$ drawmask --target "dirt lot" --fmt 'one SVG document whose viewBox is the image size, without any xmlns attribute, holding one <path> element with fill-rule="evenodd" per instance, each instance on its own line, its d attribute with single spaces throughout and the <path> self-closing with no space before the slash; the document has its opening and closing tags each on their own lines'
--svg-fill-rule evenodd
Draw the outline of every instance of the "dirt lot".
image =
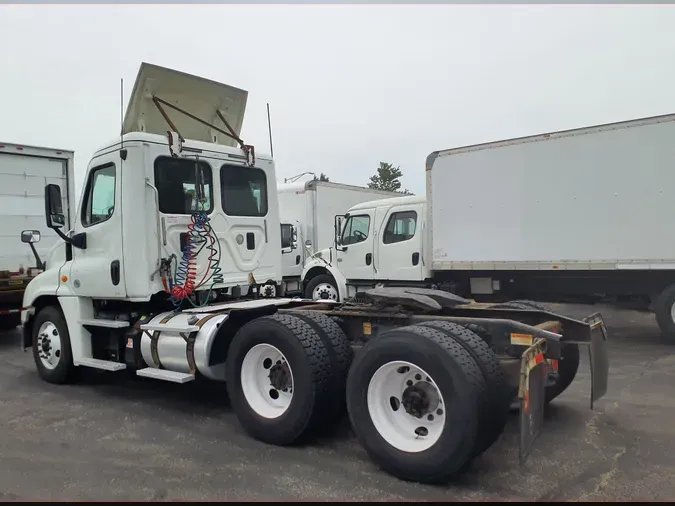
<svg viewBox="0 0 675 506">
<path fill-rule="evenodd" d="M 20 351 L 18 332 L 0 339 L 0 500 L 491 500 L 675 500 L 675 347 L 661 344 L 652 315 L 600 308 L 607 321 L 611 340 L 610 390 L 593 411 L 588 410 L 589 374 L 586 360 L 576 381 L 548 410 L 546 428 L 524 469 L 517 465 L 517 420 L 515 414 L 501 439 L 457 482 L 443 487 L 412 484 L 394 479 L 375 468 L 350 433 L 347 422 L 342 424 L 334 435 L 305 448 L 278 448 L 259 443 L 246 436 L 229 408 L 224 387 L 217 386 L 206 391 L 194 385 L 169 385 L 149 380 L 123 380 L 114 373 L 95 373 L 75 386 L 54 386 L 41 382 L 35 373 L 31 354 Z M 578 315 L 589 313 L 589 308 L 567 307 L 566 312 Z"/>
</svg>

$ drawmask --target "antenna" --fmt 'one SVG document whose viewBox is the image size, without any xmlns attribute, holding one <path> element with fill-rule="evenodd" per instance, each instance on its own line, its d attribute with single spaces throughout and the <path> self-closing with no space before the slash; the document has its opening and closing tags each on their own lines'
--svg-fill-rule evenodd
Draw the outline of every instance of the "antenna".
<svg viewBox="0 0 675 506">
<path fill-rule="evenodd" d="M 273 154 L 272 135 L 271 127 L 270 110 L 269 103 L 267 103 L 267 108 L 268 128 L 269 135 L 270 149 L 270 154 L 272 158 L 274 158 Z"/>
<path fill-rule="evenodd" d="M 121 131 L 120 129 L 121 144 L 120 155 L 123 148 L 123 134 L 124 128 L 123 124 L 124 120 L 124 91 L 123 78 L 121 78 L 120 99 L 120 117 Z"/>
</svg>

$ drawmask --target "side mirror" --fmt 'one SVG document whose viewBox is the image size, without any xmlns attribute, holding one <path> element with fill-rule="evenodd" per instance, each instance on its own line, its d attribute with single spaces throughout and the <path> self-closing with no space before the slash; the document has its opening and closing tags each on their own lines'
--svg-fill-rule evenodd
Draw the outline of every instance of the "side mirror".
<svg viewBox="0 0 675 506">
<path fill-rule="evenodd" d="M 294 225 L 291 228 L 291 248 L 292 250 L 296 250 L 298 246 L 297 242 L 298 240 L 298 227 Z"/>
<path fill-rule="evenodd" d="M 36 267 L 41 270 L 45 270 L 45 264 L 41 260 L 39 255 L 35 247 L 34 248 L 34 243 L 40 242 L 41 237 L 41 233 L 37 230 L 25 230 L 21 232 L 21 242 L 29 244 L 36 261 Z"/>
<path fill-rule="evenodd" d="M 281 224 L 281 245 L 282 251 L 288 249 L 293 250 L 293 227 L 288 224 Z"/>
<path fill-rule="evenodd" d="M 41 233 L 37 230 L 25 230 L 21 232 L 21 240 L 23 243 L 27 243 L 31 244 L 39 242 L 41 238 Z"/>
<path fill-rule="evenodd" d="M 47 228 L 58 229 L 65 226 L 65 216 L 63 212 L 61 192 L 60 187 L 55 184 L 48 184 L 45 188 L 45 211 Z"/>
<path fill-rule="evenodd" d="M 334 239 L 336 248 L 341 245 L 341 232 L 342 234 L 344 216 L 340 215 L 336 215 L 334 219 Z"/>
</svg>

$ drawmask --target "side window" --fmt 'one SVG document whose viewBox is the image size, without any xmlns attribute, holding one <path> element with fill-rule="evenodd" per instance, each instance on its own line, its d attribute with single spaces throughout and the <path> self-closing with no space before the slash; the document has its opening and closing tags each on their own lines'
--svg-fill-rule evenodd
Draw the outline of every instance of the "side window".
<svg viewBox="0 0 675 506">
<path fill-rule="evenodd" d="M 292 225 L 288 224 L 281 224 L 281 245 L 282 249 L 291 248 L 293 239 L 292 238 L 292 231 L 293 233 Z"/>
<path fill-rule="evenodd" d="M 268 209 L 266 173 L 260 169 L 229 165 L 223 165 L 220 171 L 222 204 L 224 213 L 231 216 L 262 217 L 266 216 Z"/>
<path fill-rule="evenodd" d="M 116 166 L 112 163 L 93 168 L 90 172 L 85 191 L 84 203 L 81 220 L 83 226 L 88 227 L 108 220 L 113 215 L 115 204 L 116 176 Z"/>
<path fill-rule="evenodd" d="M 341 239 L 341 245 L 346 246 L 362 242 L 368 238 L 370 221 L 370 216 L 366 215 L 358 215 L 356 216 L 350 216 L 345 224 Z"/>
<path fill-rule="evenodd" d="M 195 160 L 176 158 L 165 156 L 160 156 L 155 160 L 154 167 L 155 183 L 159 196 L 159 209 L 162 214 L 191 214 L 198 211 L 209 213 L 213 210 L 212 173 L 210 165 L 204 161 L 200 161 L 198 166 Z M 205 202 L 198 202 L 196 188 L 200 181 L 204 190 Z"/>
<path fill-rule="evenodd" d="M 383 244 L 390 244 L 409 240 L 413 238 L 415 234 L 416 228 L 417 213 L 414 211 L 406 211 L 393 213 L 388 220 L 383 236 Z"/>
</svg>

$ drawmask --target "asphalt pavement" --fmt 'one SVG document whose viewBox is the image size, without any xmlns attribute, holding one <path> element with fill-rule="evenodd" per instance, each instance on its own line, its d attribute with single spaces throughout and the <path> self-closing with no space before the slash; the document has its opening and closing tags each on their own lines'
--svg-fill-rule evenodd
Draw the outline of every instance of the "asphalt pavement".
<svg viewBox="0 0 675 506">
<path fill-rule="evenodd" d="M 455 482 L 441 486 L 428 486 L 400 481 L 375 468 L 353 436 L 345 419 L 332 433 L 306 447 L 278 448 L 252 440 L 243 430 L 228 405 L 225 386 L 214 384 L 173 385 L 142 378 L 128 378 L 122 373 L 92 372 L 76 385 L 60 386 L 46 384 L 37 377 L 31 353 L 20 350 L 18 331 L 0 337 L 0 500 L 219 500 L 374 500 L 530 500 L 550 501 L 577 500 L 675 500 L 675 346 L 662 344 L 652 315 L 600 307 L 609 329 L 611 367 L 609 391 L 592 412 L 589 408 L 590 381 L 586 356 L 575 383 L 548 407 L 545 428 L 525 466 L 518 466 L 517 414 L 512 416 L 504 435 Z M 599 309 L 567 305 L 565 312 L 580 316 Z"/>
</svg>

